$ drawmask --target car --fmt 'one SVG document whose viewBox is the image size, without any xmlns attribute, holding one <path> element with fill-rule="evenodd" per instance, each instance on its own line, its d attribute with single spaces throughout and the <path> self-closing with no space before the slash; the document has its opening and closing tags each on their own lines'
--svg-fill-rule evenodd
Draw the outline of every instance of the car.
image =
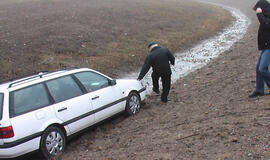
<svg viewBox="0 0 270 160">
<path fill-rule="evenodd" d="M 146 97 L 146 87 L 143 86 L 140 81 L 131 79 L 113 79 L 97 71 L 86 68 L 74 68 L 51 72 L 42 72 L 38 74 L 13 81 L 0 84 L 0 158 L 13 158 L 37 150 L 39 150 L 47 159 L 62 152 L 65 148 L 67 140 L 74 135 L 111 117 L 119 113 L 125 112 L 129 115 L 134 115 L 139 112 L 142 102 Z"/>
</svg>

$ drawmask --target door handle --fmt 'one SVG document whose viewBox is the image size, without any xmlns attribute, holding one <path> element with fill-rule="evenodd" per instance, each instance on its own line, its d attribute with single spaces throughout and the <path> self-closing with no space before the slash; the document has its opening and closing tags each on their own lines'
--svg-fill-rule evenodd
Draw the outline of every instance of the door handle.
<svg viewBox="0 0 270 160">
<path fill-rule="evenodd" d="M 68 107 L 64 107 L 58 110 L 58 112 L 60 112 L 68 109 L 66 108 Z"/>
<path fill-rule="evenodd" d="M 93 100 L 100 98 L 98 97 L 100 96 L 96 96 L 91 99 Z"/>
</svg>

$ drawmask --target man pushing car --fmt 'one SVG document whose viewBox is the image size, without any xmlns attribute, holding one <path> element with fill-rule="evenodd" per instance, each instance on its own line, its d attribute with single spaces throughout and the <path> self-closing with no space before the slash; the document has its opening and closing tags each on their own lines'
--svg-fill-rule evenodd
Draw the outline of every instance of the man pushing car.
<svg viewBox="0 0 270 160">
<path fill-rule="evenodd" d="M 175 64 L 175 58 L 168 48 L 164 48 L 160 47 L 157 43 L 153 42 L 151 42 L 148 46 L 149 52 L 150 52 L 148 56 L 147 56 L 143 65 L 137 80 L 141 80 L 146 74 L 149 70 L 151 66 L 153 70 L 152 74 L 153 90 L 155 93 L 159 94 L 159 79 L 161 78 L 163 90 L 162 91 L 161 97 L 161 101 L 165 103 L 168 101 L 168 96 L 171 86 L 171 76 L 172 72 L 171 71 L 170 64 L 173 65 Z"/>
</svg>

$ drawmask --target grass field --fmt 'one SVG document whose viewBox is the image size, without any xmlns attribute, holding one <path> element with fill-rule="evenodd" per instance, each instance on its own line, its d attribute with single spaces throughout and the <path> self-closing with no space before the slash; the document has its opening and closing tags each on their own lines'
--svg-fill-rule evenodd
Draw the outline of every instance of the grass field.
<svg viewBox="0 0 270 160">
<path fill-rule="evenodd" d="M 89 67 L 106 73 L 113 76 L 117 76 L 115 71 L 128 72 L 141 66 L 147 53 L 147 44 L 151 41 L 156 41 L 162 46 L 168 47 L 173 52 L 186 49 L 222 30 L 226 26 L 231 23 L 232 19 L 231 15 L 227 12 L 220 8 L 185 0 L 112 0 L 75 0 L 2 0 L 0 3 L 1 35 L 0 46 L 0 69 L 1 81 L 33 74 L 45 70 L 52 71 L 70 67 Z"/>
</svg>

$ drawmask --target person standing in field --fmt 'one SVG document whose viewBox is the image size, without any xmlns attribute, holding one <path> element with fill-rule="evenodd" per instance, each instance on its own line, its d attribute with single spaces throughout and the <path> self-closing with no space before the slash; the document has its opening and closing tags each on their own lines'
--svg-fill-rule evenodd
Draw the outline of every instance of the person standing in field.
<svg viewBox="0 0 270 160">
<path fill-rule="evenodd" d="M 153 91 L 158 94 L 159 94 L 159 80 L 161 77 L 162 84 L 162 88 L 163 88 L 161 96 L 161 101 L 165 103 L 168 101 L 168 96 L 171 86 L 171 76 L 172 72 L 171 71 L 170 64 L 173 65 L 175 64 L 175 58 L 168 48 L 165 48 L 159 47 L 157 43 L 153 42 L 151 42 L 148 46 L 149 52 L 149 54 L 146 58 L 144 64 L 141 69 L 140 73 L 138 77 L 138 80 L 140 80 L 144 77 L 151 67 L 153 71 L 151 77 L 152 75 Z"/>
<path fill-rule="evenodd" d="M 261 0 L 256 3 L 256 4 L 253 9 L 256 11 L 257 17 L 260 24 L 258 32 L 258 49 L 261 51 L 258 60 L 256 70 L 256 88 L 254 92 L 249 95 L 250 98 L 254 97 L 263 96 L 264 94 L 264 82 L 270 89 L 270 74 L 269 70 L 270 60 L 270 1 L 268 0 Z"/>
</svg>

